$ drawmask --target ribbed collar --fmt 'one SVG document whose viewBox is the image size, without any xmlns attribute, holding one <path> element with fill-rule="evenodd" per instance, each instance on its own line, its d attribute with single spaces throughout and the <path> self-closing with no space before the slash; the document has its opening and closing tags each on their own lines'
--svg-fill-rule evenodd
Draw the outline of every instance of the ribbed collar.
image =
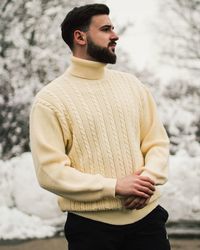
<svg viewBox="0 0 200 250">
<path fill-rule="evenodd" d="M 102 79 L 104 76 L 105 68 L 106 64 L 101 63 L 83 59 L 81 59 L 77 57 L 72 56 L 71 59 L 71 64 L 67 70 L 67 72 L 73 75 L 74 76 L 86 79 L 95 80 Z"/>
</svg>

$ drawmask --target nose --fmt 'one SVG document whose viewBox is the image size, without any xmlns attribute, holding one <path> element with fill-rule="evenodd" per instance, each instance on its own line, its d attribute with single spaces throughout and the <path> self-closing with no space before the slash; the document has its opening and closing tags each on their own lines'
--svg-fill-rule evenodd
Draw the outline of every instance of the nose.
<svg viewBox="0 0 200 250">
<path fill-rule="evenodd" d="M 119 40 L 119 38 L 116 32 L 112 31 L 111 37 L 111 41 L 112 40 L 116 41 Z"/>
</svg>

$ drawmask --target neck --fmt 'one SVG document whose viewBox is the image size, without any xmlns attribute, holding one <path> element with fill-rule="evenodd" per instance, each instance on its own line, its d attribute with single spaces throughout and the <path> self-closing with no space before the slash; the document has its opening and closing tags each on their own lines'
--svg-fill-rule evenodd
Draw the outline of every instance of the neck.
<svg viewBox="0 0 200 250">
<path fill-rule="evenodd" d="M 68 71 L 70 74 L 80 78 L 95 80 L 101 79 L 104 77 L 105 69 L 106 64 L 94 61 L 82 59 L 74 56 L 72 56 L 71 60 L 71 64 L 68 69 Z"/>
</svg>

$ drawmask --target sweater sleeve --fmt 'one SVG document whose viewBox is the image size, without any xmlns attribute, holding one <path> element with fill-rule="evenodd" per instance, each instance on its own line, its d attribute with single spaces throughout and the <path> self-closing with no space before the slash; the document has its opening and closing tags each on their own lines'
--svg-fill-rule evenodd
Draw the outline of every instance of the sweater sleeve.
<svg viewBox="0 0 200 250">
<path fill-rule="evenodd" d="M 86 173 L 83 173 L 72 167 L 70 159 L 65 151 L 69 138 L 65 138 L 62 128 L 61 122 L 58 116 L 58 113 L 53 110 L 48 106 L 43 103 L 36 102 L 32 108 L 30 116 L 30 142 L 33 159 L 36 170 L 36 174 L 40 185 L 45 189 L 65 198 L 73 200 L 87 202 L 100 200 L 106 197 L 115 197 L 115 191 L 116 179 L 106 178 L 98 174 L 94 175 Z M 65 134 L 68 128 L 65 128 Z"/>
<path fill-rule="evenodd" d="M 169 147 L 169 140 L 166 132 L 163 125 L 159 119 L 155 102 L 152 96 L 148 90 L 144 87 L 144 93 L 142 99 L 142 106 L 141 129 L 141 150 L 144 157 L 145 163 L 144 170 L 142 174 L 143 176 L 147 176 L 154 180 L 156 185 L 160 185 L 164 184 L 167 180 L 168 176 L 168 169 Z"/>
</svg>

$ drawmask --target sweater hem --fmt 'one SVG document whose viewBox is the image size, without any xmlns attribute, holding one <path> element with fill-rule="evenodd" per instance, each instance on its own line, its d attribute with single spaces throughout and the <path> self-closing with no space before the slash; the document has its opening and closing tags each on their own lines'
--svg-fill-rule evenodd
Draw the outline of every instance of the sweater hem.
<svg viewBox="0 0 200 250">
<path fill-rule="evenodd" d="M 97 221 L 109 224 L 116 225 L 126 225 L 137 222 L 146 216 L 154 209 L 159 205 L 158 200 L 156 200 L 149 204 L 145 207 L 141 209 L 137 210 L 136 209 L 132 210 L 125 209 L 117 210 L 98 211 L 92 212 L 73 212 L 73 213 L 86 218 Z"/>
</svg>

